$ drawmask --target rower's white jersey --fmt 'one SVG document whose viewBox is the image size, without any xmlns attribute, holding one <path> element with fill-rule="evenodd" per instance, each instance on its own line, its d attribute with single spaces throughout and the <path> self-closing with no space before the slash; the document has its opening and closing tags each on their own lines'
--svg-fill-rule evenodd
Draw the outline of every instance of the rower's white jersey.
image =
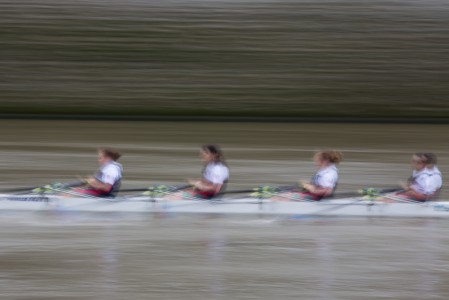
<svg viewBox="0 0 449 300">
<path fill-rule="evenodd" d="M 99 173 L 97 174 L 96 178 L 100 181 L 107 184 L 114 186 L 121 181 L 122 177 L 122 173 L 123 169 L 121 164 L 120 164 L 116 162 L 112 161 L 102 166 Z"/>
<path fill-rule="evenodd" d="M 312 184 L 313 184 L 320 187 L 326 188 L 330 188 L 335 189 L 336 186 L 338 181 L 338 170 L 334 164 L 332 164 L 327 167 L 323 168 L 322 168 L 313 176 L 312 180 Z"/>
<path fill-rule="evenodd" d="M 209 163 L 205 168 L 203 172 L 203 177 L 208 181 L 214 184 L 222 184 L 226 182 L 229 178 L 229 168 L 225 165 L 221 163 Z"/>
<path fill-rule="evenodd" d="M 440 172 L 436 166 L 431 169 L 425 168 L 419 171 L 413 171 L 413 182 L 411 186 L 414 190 L 420 193 L 427 195 L 431 195 L 438 191 L 442 186 L 442 177 Z"/>
<path fill-rule="evenodd" d="M 442 185 L 442 175 L 438 168 L 435 165 L 433 168 L 429 169 L 427 169 L 430 174 L 428 178 L 428 183 L 427 183 L 429 190 L 432 194 L 437 191 L 441 189 Z"/>
</svg>

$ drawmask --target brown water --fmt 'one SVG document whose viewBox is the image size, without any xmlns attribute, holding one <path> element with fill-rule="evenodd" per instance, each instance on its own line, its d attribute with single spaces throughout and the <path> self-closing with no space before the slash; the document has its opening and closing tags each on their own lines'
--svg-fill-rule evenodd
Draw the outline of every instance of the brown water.
<svg viewBox="0 0 449 300">
<path fill-rule="evenodd" d="M 0 220 L 0 299 L 342 299 L 448 299 L 449 295 L 449 224 L 446 220 L 382 219 L 309 219 L 276 221 L 257 217 L 160 216 L 144 215 L 2 213 Z M 4 121 L 0 122 L 0 163 L 3 171 L 0 176 L 1 187 L 37 185 L 57 181 L 69 181 L 79 175 L 88 174 L 96 168 L 96 147 L 105 145 L 120 148 L 124 154 L 122 161 L 125 169 L 124 187 L 140 187 L 158 183 L 180 183 L 184 178 L 197 176 L 201 168 L 198 157 L 198 146 L 204 143 L 217 142 L 223 147 L 233 172 L 229 189 L 266 184 L 289 184 L 300 178 L 309 178 L 315 170 L 310 158 L 314 150 L 328 147 L 343 150 L 346 160 L 341 165 L 341 191 L 370 186 L 391 186 L 410 174 L 409 158 L 413 151 L 430 150 L 438 154 L 443 176 L 448 168 L 448 142 L 445 136 L 449 126 L 420 125 L 298 124 L 220 123 L 95 122 L 57 121 Z"/>
</svg>

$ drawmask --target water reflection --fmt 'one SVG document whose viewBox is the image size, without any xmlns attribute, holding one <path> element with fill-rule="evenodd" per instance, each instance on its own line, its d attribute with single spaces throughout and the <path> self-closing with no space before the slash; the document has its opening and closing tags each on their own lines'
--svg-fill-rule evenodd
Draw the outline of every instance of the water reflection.
<svg viewBox="0 0 449 300">
<path fill-rule="evenodd" d="M 110 225 L 99 229 L 102 231 L 101 244 L 98 254 L 99 261 L 98 265 L 100 269 L 99 286 L 102 297 L 112 299 L 119 289 L 119 275 L 120 253 L 117 244 L 117 235 L 120 227 L 114 225 Z"/>
<path fill-rule="evenodd" d="M 317 261 L 319 265 L 318 267 L 322 272 L 319 278 L 319 283 L 318 283 L 320 294 L 320 299 L 326 300 L 330 300 L 335 299 L 332 293 L 332 288 L 335 283 L 334 267 L 335 269 L 334 260 L 334 251 L 332 244 L 332 239 L 324 237 L 325 238 L 317 237 L 316 244 Z"/>
<path fill-rule="evenodd" d="M 225 287 L 226 283 L 225 279 L 223 275 L 223 269 L 225 266 L 225 254 L 226 240 L 225 236 L 222 231 L 223 229 L 216 225 L 212 225 L 211 230 L 207 238 L 206 243 L 206 253 L 205 253 L 209 266 L 208 287 L 212 296 L 215 297 L 225 295 Z"/>
<path fill-rule="evenodd" d="M 234 299 L 251 298 L 266 299 L 283 298 L 287 299 L 301 295 L 303 299 L 347 299 L 383 297 L 389 299 L 444 299 L 449 293 L 445 284 L 449 277 L 449 266 L 444 258 L 449 244 L 447 221 L 441 220 L 420 221 L 381 219 L 354 219 L 296 220 L 285 223 L 270 223 L 262 220 L 243 218 L 219 218 L 185 217 L 149 219 L 106 217 L 99 221 L 94 215 L 68 223 L 62 216 L 36 215 L 12 215 L 1 220 L 2 249 L 0 255 L 3 283 L 8 284 L 8 290 L 3 289 L 1 293 L 5 297 L 11 293 L 26 299 L 36 287 L 63 298 L 72 295 L 79 299 L 87 298 L 116 299 L 118 294 L 138 300 L 151 295 L 173 299 Z M 31 251 L 17 251 L 18 247 Z M 26 236 L 17 233 L 28 232 Z M 70 265 L 70 273 L 65 269 Z M 48 280 L 42 281 L 42 275 Z"/>
<path fill-rule="evenodd" d="M 437 254 L 437 249 L 440 249 L 442 246 L 436 233 L 438 229 L 434 221 L 425 221 L 421 224 L 424 229 L 424 233 L 419 240 L 422 250 L 417 252 L 417 260 L 419 264 L 423 266 L 418 277 L 417 292 L 423 299 L 428 297 L 428 295 L 432 295 L 436 289 L 438 284 L 440 284 L 442 279 L 432 271 L 439 265 L 439 254 Z"/>
</svg>

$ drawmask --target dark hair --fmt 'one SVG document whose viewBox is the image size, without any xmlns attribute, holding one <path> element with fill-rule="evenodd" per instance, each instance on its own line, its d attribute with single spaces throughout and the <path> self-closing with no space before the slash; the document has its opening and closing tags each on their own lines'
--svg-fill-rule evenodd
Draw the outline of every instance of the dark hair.
<svg viewBox="0 0 449 300">
<path fill-rule="evenodd" d="M 320 151 L 315 154 L 323 160 L 326 160 L 332 163 L 338 164 L 338 163 L 342 161 L 343 157 L 343 155 L 341 152 L 332 150 L 327 150 L 323 151 Z"/>
<path fill-rule="evenodd" d="M 226 164 L 223 153 L 218 145 L 208 144 L 201 146 L 202 151 L 209 153 L 210 153 L 214 156 L 214 160 L 217 164 L 219 162 L 225 164 Z"/>
<path fill-rule="evenodd" d="M 437 163 L 437 157 L 434 153 L 428 152 L 424 153 L 423 152 L 423 157 L 427 158 L 426 159 L 426 164 L 428 164 L 433 165 Z"/>
<path fill-rule="evenodd" d="M 430 164 L 432 165 L 437 163 L 437 158 L 435 154 L 434 153 L 426 152 L 418 152 L 413 155 L 417 157 L 425 164 Z"/>
<path fill-rule="evenodd" d="M 98 151 L 104 155 L 110 158 L 115 161 L 116 161 L 121 157 L 121 153 L 114 149 L 108 148 L 99 148 Z"/>
</svg>

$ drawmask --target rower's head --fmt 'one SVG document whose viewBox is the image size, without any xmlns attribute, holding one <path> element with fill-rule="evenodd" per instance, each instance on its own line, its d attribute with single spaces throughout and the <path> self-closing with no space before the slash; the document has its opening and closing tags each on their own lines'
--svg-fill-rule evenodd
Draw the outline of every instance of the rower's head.
<svg viewBox="0 0 449 300">
<path fill-rule="evenodd" d="M 418 152 L 414 154 L 413 154 L 411 162 L 412 162 L 412 166 L 414 170 L 418 171 L 422 170 L 426 167 L 429 162 L 429 159 L 432 160 L 427 154 L 427 153 Z"/>
<path fill-rule="evenodd" d="M 333 164 L 337 164 L 341 162 L 343 158 L 343 154 L 341 152 L 332 150 L 326 150 L 322 151 L 316 152 L 313 158 L 318 167 L 324 167 Z"/>
<path fill-rule="evenodd" d="M 121 157 L 121 153 L 116 150 L 109 148 L 99 148 L 98 151 L 98 161 L 100 165 L 106 164 L 107 163 L 111 161 L 116 161 Z"/>
<path fill-rule="evenodd" d="M 200 151 L 200 155 L 203 160 L 208 163 L 213 162 L 224 162 L 224 157 L 222 152 L 218 145 L 207 144 L 209 145 L 204 145 L 202 146 Z"/>
<path fill-rule="evenodd" d="M 426 167 L 431 169 L 432 168 L 437 164 L 437 157 L 434 153 L 426 152 L 424 154 L 427 159 Z"/>
</svg>

